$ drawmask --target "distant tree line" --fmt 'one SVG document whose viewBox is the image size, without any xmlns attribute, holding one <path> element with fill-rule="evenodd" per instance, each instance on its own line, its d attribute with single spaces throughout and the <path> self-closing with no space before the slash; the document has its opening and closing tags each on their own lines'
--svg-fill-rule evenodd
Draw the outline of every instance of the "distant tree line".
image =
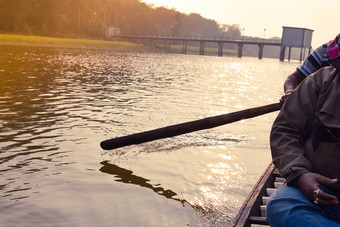
<svg viewBox="0 0 340 227">
<path fill-rule="evenodd" d="M 222 25 L 213 20 L 207 19 L 198 14 L 185 14 L 169 8 L 152 6 L 137 0 L 0 0 L 0 31 L 5 32 L 41 35 L 56 36 L 97 37 L 104 37 L 107 26 L 112 26 L 119 27 L 122 34 L 131 35 L 183 36 L 200 37 L 233 38 L 236 39 L 240 38 L 241 33 L 239 25 Z"/>
<path fill-rule="evenodd" d="M 161 36 L 184 37 L 194 37 L 228 39 L 245 39 L 249 40 L 260 39 L 256 37 L 242 37 L 240 25 L 234 24 L 220 24 L 213 20 L 205 18 L 196 13 L 186 14 L 177 11 L 177 10 L 164 7 L 157 7 L 144 3 L 139 0 L 0 0 L 0 33 L 8 33 L 62 37 L 87 38 L 106 38 L 106 31 L 109 26 L 119 28 L 122 35 Z M 279 50 L 273 47 L 265 47 L 264 56 L 270 57 L 274 57 L 278 56 Z M 257 56 L 258 52 L 258 47 L 249 45 L 245 45 L 243 49 L 248 55 Z M 237 45 L 225 43 L 224 48 L 237 50 Z M 279 41 L 280 37 L 273 37 L 272 41 Z M 208 43 L 207 46 L 216 47 L 215 43 Z M 198 45 L 196 42 L 192 45 Z"/>
</svg>

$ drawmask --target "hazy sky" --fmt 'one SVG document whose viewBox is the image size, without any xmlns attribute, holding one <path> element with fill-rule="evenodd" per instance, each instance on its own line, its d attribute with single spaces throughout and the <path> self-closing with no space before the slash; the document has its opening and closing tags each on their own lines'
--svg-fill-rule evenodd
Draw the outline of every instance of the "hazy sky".
<svg viewBox="0 0 340 227">
<path fill-rule="evenodd" d="M 313 48 L 317 48 L 320 45 L 334 38 L 340 31 L 340 29 L 337 29 L 336 21 L 340 21 L 339 11 L 340 7 L 340 0 L 327 0 L 323 1 L 319 0 L 140 0 L 143 2 L 150 3 L 154 3 L 158 6 L 166 6 L 169 8 L 174 8 L 178 11 L 185 13 L 198 13 L 205 17 L 216 21 L 221 24 L 239 24 L 246 36 L 254 36 L 270 38 L 274 36 L 282 37 L 282 26 L 295 27 L 301 27 L 314 30 L 313 34 L 312 43 Z"/>
</svg>

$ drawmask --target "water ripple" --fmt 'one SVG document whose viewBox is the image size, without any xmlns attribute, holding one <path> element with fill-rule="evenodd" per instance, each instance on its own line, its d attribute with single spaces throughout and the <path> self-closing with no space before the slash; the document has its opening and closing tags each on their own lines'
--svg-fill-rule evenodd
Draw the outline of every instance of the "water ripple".
<svg viewBox="0 0 340 227">
<path fill-rule="evenodd" d="M 180 224 L 194 226 L 224 226 L 229 224 L 232 217 L 261 170 L 260 164 L 266 161 L 264 153 L 268 148 L 267 139 L 270 122 L 274 116 L 263 117 L 171 138 L 109 151 L 102 151 L 98 145 L 101 140 L 130 134 L 235 111 L 278 101 L 282 88 L 282 80 L 297 66 L 293 64 L 284 65 L 271 59 L 260 61 L 256 59 L 143 53 L 128 53 L 105 50 L 91 50 L 33 47 L 13 47 L 0 45 L 0 177 L 5 180 L 0 184 L 0 220 L 10 226 L 25 223 L 31 226 L 53 225 L 58 226 L 109 226 L 130 223 L 131 227 L 143 223 L 159 226 L 165 223 L 176 225 Z M 132 179 L 143 179 L 144 188 L 136 184 L 123 184 L 100 172 L 99 168 L 107 166 L 107 159 L 112 163 L 123 162 L 134 168 Z M 128 168 L 111 166 L 115 171 L 120 168 L 129 172 Z M 118 176 L 123 181 L 119 171 Z"/>
</svg>

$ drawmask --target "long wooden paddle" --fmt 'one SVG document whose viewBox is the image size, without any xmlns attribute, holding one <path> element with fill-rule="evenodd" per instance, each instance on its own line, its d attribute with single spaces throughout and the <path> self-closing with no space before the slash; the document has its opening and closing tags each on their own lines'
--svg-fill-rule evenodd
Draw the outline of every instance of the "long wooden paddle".
<svg viewBox="0 0 340 227">
<path fill-rule="evenodd" d="M 248 109 L 240 111 L 206 118 L 202 119 L 174 125 L 152 130 L 129 135 L 106 140 L 101 142 L 100 145 L 102 149 L 107 150 L 113 149 L 135 144 L 140 144 L 146 142 L 179 135 L 195 131 L 212 128 L 244 119 L 250 118 L 269 113 L 275 111 L 280 110 L 282 103 L 275 103 L 267 105 Z"/>
</svg>

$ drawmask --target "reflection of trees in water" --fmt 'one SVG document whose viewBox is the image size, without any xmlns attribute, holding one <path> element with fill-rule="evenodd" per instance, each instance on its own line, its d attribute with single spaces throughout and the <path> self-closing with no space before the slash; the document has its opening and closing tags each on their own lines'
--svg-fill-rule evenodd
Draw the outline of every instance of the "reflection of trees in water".
<svg viewBox="0 0 340 227">
<path fill-rule="evenodd" d="M 9 46 L 0 46 L 0 60 L 1 64 L 0 71 L 0 137 L 1 149 L 5 151 L 0 159 L 0 163 L 12 161 L 16 159 L 18 161 L 8 166 L 8 170 L 21 168 L 25 167 L 27 173 L 43 170 L 44 166 L 36 168 L 33 163 L 38 160 L 52 161 L 48 154 L 52 154 L 59 149 L 53 141 L 59 136 L 52 132 L 59 127 L 53 127 L 64 115 L 59 112 L 51 111 L 53 103 L 47 99 L 55 96 L 50 91 L 55 90 L 56 80 L 61 63 L 55 60 L 56 49 L 33 47 Z"/>
<path fill-rule="evenodd" d="M 54 48 L 19 46 L 8 46 L 2 45 L 0 49 L 0 91 L 0 140 L 2 155 L 0 158 L 0 163 L 11 163 L 6 170 L 23 168 L 24 173 L 36 172 L 44 169 L 46 165 L 41 165 L 38 161 L 57 162 L 60 164 L 70 164 L 65 159 L 66 154 L 70 151 L 61 150 L 57 142 L 65 141 L 65 132 L 72 125 L 74 128 L 78 123 L 69 117 L 71 110 L 80 109 L 79 104 L 87 98 L 79 95 L 79 91 L 83 88 L 75 86 L 73 79 L 69 80 L 64 72 L 72 70 L 65 65 L 64 56 L 68 54 L 77 54 L 78 52 L 65 49 Z"/>
<path fill-rule="evenodd" d="M 1 99 L 0 106 L 0 111 L 3 112 L 0 119 L 6 128 L 19 129 L 44 122 L 46 126 L 51 125 L 51 122 L 46 119 L 41 120 L 48 117 L 45 106 L 47 102 L 47 98 L 54 95 L 48 93 L 55 85 L 55 79 L 59 66 L 55 62 L 51 62 L 51 50 L 42 48 L 24 47 L 9 47 L 3 46 L 1 49 L 0 60 L 3 64 L 0 73 L 1 77 L 0 84 L 0 95 Z"/>
</svg>

